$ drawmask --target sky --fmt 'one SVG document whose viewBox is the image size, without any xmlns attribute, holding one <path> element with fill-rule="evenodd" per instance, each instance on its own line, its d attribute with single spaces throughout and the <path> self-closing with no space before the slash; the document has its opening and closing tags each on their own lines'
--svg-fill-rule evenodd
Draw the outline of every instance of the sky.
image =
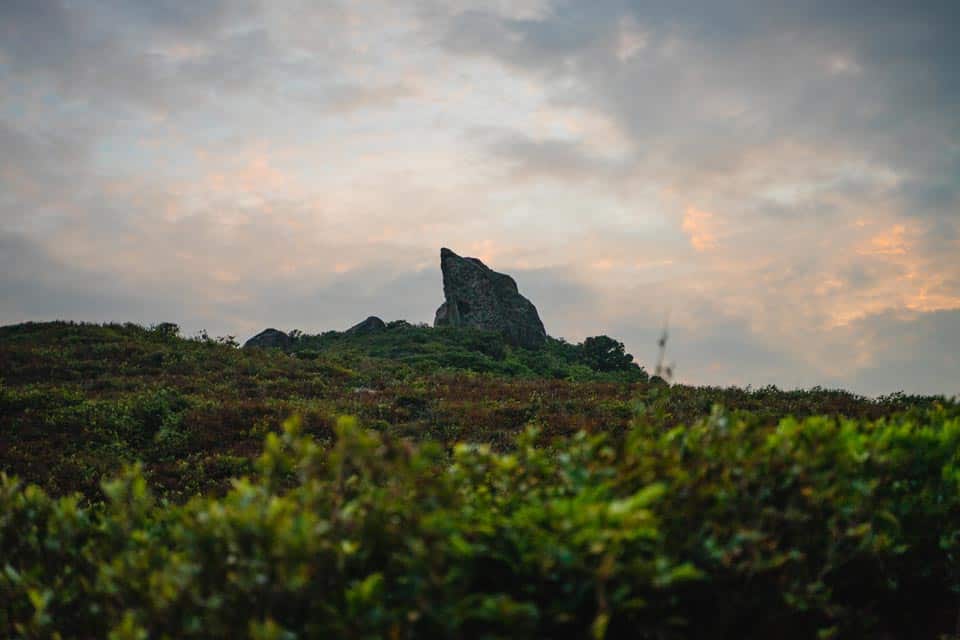
<svg viewBox="0 0 960 640">
<path fill-rule="evenodd" d="M 538 309 L 549 334 L 575 341 L 600 333 L 617 337 L 650 370 L 656 362 L 658 334 L 669 324 L 668 361 L 674 363 L 676 380 L 694 384 L 846 388 L 861 393 L 960 393 L 960 42 L 960 5 L 953 0 L 366 0 L 360 1 L 247 0 L 0 0 L 0 324 L 53 319 L 179 323 L 187 335 L 201 330 L 246 339 L 266 326 L 315 332 L 348 327 L 369 315 L 429 323 L 442 298 L 439 250 L 443 245 L 512 275 Z"/>
</svg>

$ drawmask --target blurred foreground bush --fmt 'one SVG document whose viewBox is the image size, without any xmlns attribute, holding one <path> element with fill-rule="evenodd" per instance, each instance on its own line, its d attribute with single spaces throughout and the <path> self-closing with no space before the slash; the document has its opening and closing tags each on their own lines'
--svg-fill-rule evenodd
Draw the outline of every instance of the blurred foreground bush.
<svg viewBox="0 0 960 640">
<path fill-rule="evenodd" d="M 269 434 L 254 476 L 237 480 L 225 497 L 198 497 L 180 506 L 153 500 L 138 467 L 103 485 L 104 503 L 86 508 L 76 497 L 54 498 L 5 476 L 0 481 L 0 637 L 223 638 L 606 637 L 655 638 L 935 638 L 955 625 L 960 544 L 960 420 L 936 406 L 922 414 L 873 421 L 824 418 L 786 419 L 769 426 L 718 410 L 695 425 L 664 431 L 641 415 L 623 439 L 580 435 L 538 448 L 536 432 L 523 434 L 510 454 L 498 454 L 483 446 L 458 445 L 450 457 L 437 446 L 384 438 L 341 418 L 331 448 L 300 435 L 296 421 L 288 421 L 282 434 Z"/>
</svg>

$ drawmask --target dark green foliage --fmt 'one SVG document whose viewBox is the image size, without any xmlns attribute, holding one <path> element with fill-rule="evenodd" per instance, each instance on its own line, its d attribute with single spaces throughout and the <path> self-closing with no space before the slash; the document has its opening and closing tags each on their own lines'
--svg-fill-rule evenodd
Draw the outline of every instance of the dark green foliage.
<svg viewBox="0 0 960 640">
<path fill-rule="evenodd" d="M 296 421 L 268 437 L 254 476 L 236 481 L 223 498 L 199 497 L 179 506 L 155 502 L 138 467 L 103 485 L 105 503 L 84 508 L 75 498 L 52 499 L 38 489 L 0 478 L 0 636 L 5 637 L 201 637 L 378 637 L 811 638 L 935 638 L 952 630 L 960 581 L 960 420 L 956 406 L 932 407 L 909 417 L 878 420 L 785 419 L 773 424 L 735 417 L 719 409 L 694 425 L 665 431 L 652 425 L 649 403 L 623 439 L 580 434 L 541 447 L 533 430 L 520 437 L 511 453 L 499 454 L 482 445 L 458 445 L 449 456 L 433 444 L 414 445 L 359 429 L 351 419 L 341 419 L 331 448 L 299 435 Z"/>
<path fill-rule="evenodd" d="M 594 370 L 604 372 L 629 370 L 634 364 L 632 355 L 625 352 L 624 344 L 605 335 L 586 338 L 580 348 L 582 361 Z"/>
<path fill-rule="evenodd" d="M 299 357 L 309 358 L 319 354 L 343 358 L 373 358 L 387 360 L 392 368 L 401 363 L 421 373 L 445 369 L 519 377 L 547 377 L 572 380 L 641 381 L 646 379 L 646 372 L 625 352 L 622 344 L 606 336 L 587 339 L 583 345 L 570 344 L 560 339 L 548 338 L 544 347 L 536 350 L 511 347 L 500 333 L 470 328 L 432 327 L 395 321 L 387 324 L 386 331 L 356 335 L 333 331 L 317 335 L 298 334 L 290 351 Z"/>
<path fill-rule="evenodd" d="M 180 327 L 176 323 L 164 322 L 151 327 L 151 330 L 161 336 L 168 338 L 178 337 L 180 334 Z"/>
</svg>

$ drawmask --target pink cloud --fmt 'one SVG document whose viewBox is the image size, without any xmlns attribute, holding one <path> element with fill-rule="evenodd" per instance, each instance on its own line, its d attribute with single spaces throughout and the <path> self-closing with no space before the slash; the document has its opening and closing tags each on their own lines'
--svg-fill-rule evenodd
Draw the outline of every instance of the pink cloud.
<svg viewBox="0 0 960 640">
<path fill-rule="evenodd" d="M 700 253 L 716 248 L 717 244 L 716 233 L 716 222 L 712 213 L 700 210 L 693 207 L 687 207 L 682 223 L 682 230 L 687 233 L 691 246 Z"/>
</svg>

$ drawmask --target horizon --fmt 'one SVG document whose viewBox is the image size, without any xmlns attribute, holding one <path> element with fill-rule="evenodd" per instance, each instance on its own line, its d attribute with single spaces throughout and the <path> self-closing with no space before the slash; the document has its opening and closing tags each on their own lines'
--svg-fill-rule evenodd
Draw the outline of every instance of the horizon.
<svg viewBox="0 0 960 640">
<path fill-rule="evenodd" d="M 429 323 L 443 299 L 439 254 L 443 246 L 511 276 L 537 309 L 549 335 L 575 342 L 603 333 L 623 342 L 639 364 L 652 371 L 663 326 L 669 325 L 668 359 L 682 384 L 839 388 L 871 396 L 893 393 L 960 395 L 960 81 L 958 77 L 960 9 L 948 2 L 769 3 L 761 0 L 670 2 L 520 0 L 307 3 L 242 0 L 190 4 L 128 0 L 12 0 L 0 8 L 0 325 L 60 319 L 89 322 L 177 323 L 185 334 L 235 335 L 241 342 L 268 327 L 312 333 L 345 329 L 369 316 Z"/>
</svg>

